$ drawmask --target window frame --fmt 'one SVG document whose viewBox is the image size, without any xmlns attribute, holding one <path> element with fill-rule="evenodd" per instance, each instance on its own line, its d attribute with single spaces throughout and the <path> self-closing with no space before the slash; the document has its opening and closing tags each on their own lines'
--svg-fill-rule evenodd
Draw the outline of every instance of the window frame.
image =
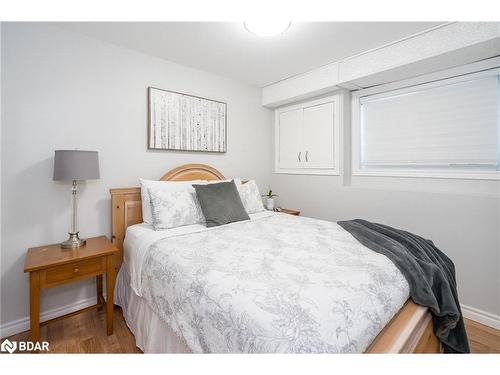
<svg viewBox="0 0 500 375">
<path fill-rule="evenodd" d="M 481 62 L 403 81 L 391 83 L 357 91 L 352 93 L 351 103 L 352 171 L 353 176 L 411 177 L 430 178 L 465 179 L 500 180 L 500 170 L 492 171 L 491 170 L 448 168 L 427 169 L 423 167 L 419 169 L 408 167 L 393 167 L 389 168 L 373 167 L 361 167 L 361 99 L 368 97 L 374 98 L 386 96 L 390 93 L 394 96 L 425 89 L 492 76 L 500 76 L 500 59 L 496 58 L 491 61 Z M 500 138 L 500 128 L 496 137 Z"/>
</svg>

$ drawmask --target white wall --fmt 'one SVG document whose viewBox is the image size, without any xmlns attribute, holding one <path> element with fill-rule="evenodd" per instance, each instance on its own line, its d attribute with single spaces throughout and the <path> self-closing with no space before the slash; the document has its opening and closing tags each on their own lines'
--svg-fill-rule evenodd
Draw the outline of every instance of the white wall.
<svg viewBox="0 0 500 375">
<path fill-rule="evenodd" d="M 52 182 L 53 150 L 72 148 L 98 150 L 100 159 L 101 180 L 87 182 L 80 190 L 80 230 L 83 237 L 110 233 L 110 209 L 109 188 L 137 186 L 139 177 L 157 179 L 166 171 L 183 163 L 200 162 L 212 165 L 230 177 L 255 178 L 262 188 L 268 187 L 271 170 L 271 111 L 260 107 L 261 90 L 228 79 L 182 66 L 65 31 L 56 27 L 42 24 L 10 23 L 2 27 L 2 141 L 1 145 L 2 167 L 2 200 L 1 305 L 1 325 L 28 316 L 28 278 L 23 272 L 24 255 L 28 247 L 57 242 L 66 239 L 70 216 L 70 185 Z M 146 150 L 147 94 L 148 85 L 228 102 L 228 152 L 224 154 L 154 151 Z M 42 312 L 57 308 L 94 295 L 94 283 L 83 282 L 47 290 L 42 293 Z"/>
<path fill-rule="evenodd" d="M 271 181 L 273 191 L 279 195 L 277 205 L 301 210 L 303 215 L 334 221 L 360 218 L 386 224 L 413 232 L 430 239 L 453 260 L 456 266 L 459 294 L 462 304 L 495 315 L 496 325 L 500 323 L 500 181 L 484 181 L 445 179 L 402 178 L 384 177 L 350 177 L 350 128 L 348 118 L 344 127 L 345 140 L 344 167 L 344 176 L 312 176 L 273 174 Z"/>
</svg>

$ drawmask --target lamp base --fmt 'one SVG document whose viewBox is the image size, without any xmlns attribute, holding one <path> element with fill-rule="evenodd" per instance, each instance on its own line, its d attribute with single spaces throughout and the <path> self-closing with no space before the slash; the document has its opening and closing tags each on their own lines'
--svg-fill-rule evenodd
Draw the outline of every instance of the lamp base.
<svg viewBox="0 0 500 375">
<path fill-rule="evenodd" d="M 65 241 L 60 244 L 61 248 L 65 248 L 70 249 L 78 248 L 83 246 L 87 243 L 85 239 L 80 239 L 78 236 L 79 231 L 74 233 L 69 233 L 69 239 Z"/>
</svg>

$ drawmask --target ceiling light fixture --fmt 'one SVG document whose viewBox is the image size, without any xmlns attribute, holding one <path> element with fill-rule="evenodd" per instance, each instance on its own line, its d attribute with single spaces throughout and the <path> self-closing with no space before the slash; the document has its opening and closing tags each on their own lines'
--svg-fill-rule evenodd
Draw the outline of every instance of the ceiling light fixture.
<svg viewBox="0 0 500 375">
<path fill-rule="evenodd" d="M 289 21 L 245 21 L 244 26 L 247 31 L 258 36 L 275 36 L 283 33 L 289 29 L 291 22 Z"/>
</svg>

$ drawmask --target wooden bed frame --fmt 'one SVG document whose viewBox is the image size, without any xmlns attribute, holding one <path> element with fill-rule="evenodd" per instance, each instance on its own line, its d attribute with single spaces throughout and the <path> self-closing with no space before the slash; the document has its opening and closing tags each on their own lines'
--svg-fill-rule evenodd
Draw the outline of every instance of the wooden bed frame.
<svg viewBox="0 0 500 375">
<path fill-rule="evenodd" d="M 434 334 L 431 315 L 427 308 L 415 304 L 409 299 L 401 309 L 378 335 L 368 348 L 366 353 L 441 353 L 440 342 Z M 140 186 L 131 188 L 122 188 L 110 189 L 112 208 L 112 242 L 119 250 L 115 258 L 116 272 L 121 265 L 123 256 L 123 243 L 127 227 L 142 222 L 142 208 Z M 186 164 L 170 170 L 159 179 L 163 181 L 184 181 L 201 179 L 206 180 L 221 180 L 225 177 L 215 168 L 202 164 Z"/>
</svg>

